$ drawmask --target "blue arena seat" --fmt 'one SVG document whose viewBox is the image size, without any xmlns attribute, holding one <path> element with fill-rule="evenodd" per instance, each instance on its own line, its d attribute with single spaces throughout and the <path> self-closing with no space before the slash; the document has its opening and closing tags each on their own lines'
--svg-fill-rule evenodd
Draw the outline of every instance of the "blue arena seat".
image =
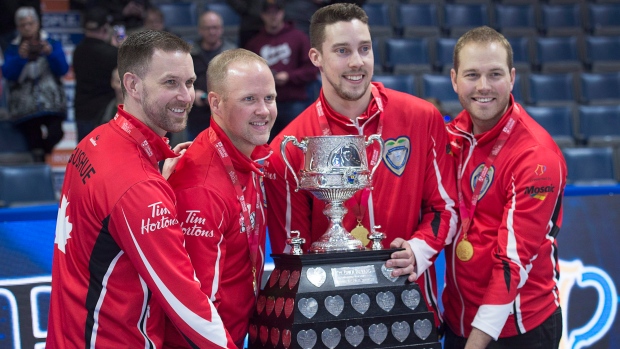
<svg viewBox="0 0 620 349">
<path fill-rule="evenodd" d="M 51 170 L 50 166 L 46 164 L 24 164 L 20 165 L 6 165 L 0 166 L 0 207 L 12 207 L 30 205 L 48 204 L 57 202 L 53 182 Z"/>
<path fill-rule="evenodd" d="M 526 103 L 533 105 L 572 105 L 576 104 L 576 85 L 574 73 L 540 74 L 533 73 L 528 75 L 528 85 L 526 99 Z"/>
<path fill-rule="evenodd" d="M 610 73 L 586 73 L 580 74 L 580 102 L 584 104 L 603 104 L 620 105 L 620 72 Z"/>
<path fill-rule="evenodd" d="M 549 133 L 560 147 L 569 147 L 577 145 L 574 133 L 574 115 L 575 111 L 573 107 L 567 106 L 525 106 L 527 113 Z"/>
<path fill-rule="evenodd" d="M 421 97 L 425 99 L 430 98 L 435 98 L 439 100 L 443 108 L 450 115 L 455 116 L 463 109 L 458 99 L 458 95 L 454 91 L 450 75 L 428 74 L 423 74 L 421 84 Z"/>
<path fill-rule="evenodd" d="M 362 6 L 368 16 L 369 20 L 369 25 L 372 37 L 390 37 L 394 35 L 394 30 L 391 17 L 389 3 L 367 3 Z"/>
<path fill-rule="evenodd" d="M 197 6 L 194 2 L 174 2 L 170 3 L 161 3 L 157 5 L 162 12 L 164 17 L 165 26 L 172 29 L 179 27 L 196 27 L 198 19 Z"/>
<path fill-rule="evenodd" d="M 0 120 L 0 164 L 9 164 L 32 163 L 33 159 L 24 135 L 19 130 L 15 128 L 12 122 L 5 120 Z"/>
<path fill-rule="evenodd" d="M 454 48 L 458 39 L 456 38 L 444 38 L 442 37 L 435 40 L 435 52 L 434 56 L 435 60 L 433 64 L 434 66 L 434 70 L 440 72 L 444 74 L 448 74 L 453 66 L 453 56 Z"/>
<path fill-rule="evenodd" d="M 599 184 L 603 185 L 616 184 L 614 157 L 613 149 L 610 147 L 577 147 L 575 148 L 565 148 L 562 150 L 565 158 L 568 170 L 567 176 L 569 184 Z"/>
<path fill-rule="evenodd" d="M 413 95 L 418 95 L 414 75 L 379 75 L 375 74 L 373 77 L 373 81 L 380 82 L 386 87 L 392 89 L 403 92 Z"/>
<path fill-rule="evenodd" d="M 542 33 L 547 36 L 571 36 L 575 35 L 579 36 L 584 34 L 583 15 L 584 11 L 581 3 L 573 3 L 569 4 L 541 4 L 541 12 L 540 29 Z"/>
<path fill-rule="evenodd" d="M 390 38 L 385 41 L 385 65 L 389 71 L 396 75 L 407 74 L 416 74 L 431 73 L 432 69 L 432 65 L 430 61 L 429 46 L 429 39 L 425 38 Z"/>
<path fill-rule="evenodd" d="M 441 34 L 441 28 L 439 18 L 438 5 L 435 3 L 399 3 L 397 10 L 398 27 L 403 37 L 422 37 L 426 38 L 433 37 L 439 37 Z"/>
<path fill-rule="evenodd" d="M 589 106 L 581 105 L 578 107 L 579 119 L 579 129 L 580 137 L 590 146 L 616 146 L 620 145 L 620 105 L 596 106 Z"/>
<path fill-rule="evenodd" d="M 490 24 L 489 18 L 488 7 L 486 4 L 480 3 L 465 4 L 451 3 L 445 3 L 443 7 L 443 31 L 451 37 L 457 38 L 459 37 L 468 30 L 476 27 Z"/>
<path fill-rule="evenodd" d="M 580 55 L 578 36 L 561 36 L 559 37 L 538 37 L 535 39 L 536 63 L 539 66 L 542 73 L 583 72 L 583 64 Z"/>
<path fill-rule="evenodd" d="M 537 4 L 496 4 L 494 7 L 494 28 L 501 32 L 505 36 L 534 36 L 538 34 L 538 24 L 536 14 L 537 8 Z"/>
<path fill-rule="evenodd" d="M 620 35 L 620 4 L 616 3 L 588 3 L 588 29 L 591 34 L 598 35 Z"/>
<path fill-rule="evenodd" d="M 526 36 L 512 37 L 505 37 L 509 42 L 513 50 L 513 63 L 515 68 L 518 75 L 525 73 L 530 73 L 532 69 L 532 63 L 533 59 L 531 43 L 531 38 Z"/>
<path fill-rule="evenodd" d="M 585 36 L 585 57 L 584 59 L 587 66 L 589 66 L 591 72 L 599 73 L 602 72 L 607 72 L 620 71 L 620 35 L 614 36 Z"/>
</svg>

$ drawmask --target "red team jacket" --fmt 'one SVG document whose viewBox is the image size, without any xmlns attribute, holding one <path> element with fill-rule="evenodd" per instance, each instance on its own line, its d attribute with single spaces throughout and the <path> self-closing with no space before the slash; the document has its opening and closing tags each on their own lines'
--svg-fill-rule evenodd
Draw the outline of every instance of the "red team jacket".
<svg viewBox="0 0 620 349">
<path fill-rule="evenodd" d="M 243 217 L 240 203 L 232 182 L 217 149 L 211 142 L 217 138 L 222 142 L 224 149 L 231 159 L 249 210 L 252 228 L 258 224 L 259 234 L 256 264 L 257 268 L 256 276 L 259 288 L 264 261 L 264 251 L 266 235 L 266 216 L 262 186 L 262 166 L 258 162 L 269 156 L 270 150 L 267 145 L 256 147 L 251 160 L 237 149 L 213 119 L 211 127 L 200 133 L 179 162 L 169 180 L 177 196 L 179 221 L 185 237 L 186 247 L 196 271 L 196 275 L 204 292 L 209 295 L 233 340 L 241 346 L 248 330 L 248 324 L 254 308 L 256 297 L 253 287 L 252 263 L 250 256 L 251 245 L 240 223 Z"/>
<path fill-rule="evenodd" d="M 474 248 L 473 258 L 465 263 L 455 256 L 455 245 L 464 238 L 460 229 L 452 245 L 446 247 L 447 267 L 447 283 L 443 293 L 444 317 L 451 329 L 458 335 L 468 337 L 473 326 L 496 338 L 513 336 L 524 333 L 543 323 L 559 306 L 558 278 L 559 272 L 556 238 L 562 222 L 562 195 L 565 187 L 567 170 L 562 153 L 549 134 L 528 115 L 521 106 L 512 100 L 512 104 L 497 125 L 487 132 L 475 136 L 471 133 L 472 123 L 468 111 L 462 111 L 448 127 L 453 151 L 457 160 L 463 159 L 462 185 L 464 200 L 469 208 L 473 191 L 473 186 L 496 140 L 512 116 L 518 119 L 507 141 L 495 159 L 483 185 L 468 237 Z"/>
<path fill-rule="evenodd" d="M 47 348 L 162 348 L 166 315 L 197 346 L 203 348 L 236 348 L 208 297 L 202 292 L 194 277 L 194 271 L 183 245 L 184 237 L 177 217 L 173 190 L 159 172 L 157 162 L 175 155 L 164 141 L 145 125 L 123 110 L 120 105 L 116 118 L 97 128 L 80 142 L 72 154 L 67 167 L 58 215 L 52 273 L 52 287 L 48 326 Z"/>
<path fill-rule="evenodd" d="M 436 278 L 433 263 L 438 253 L 450 242 L 456 231 L 457 215 L 455 210 L 456 190 L 455 170 L 453 160 L 447 152 L 449 143 L 441 115 L 431 104 L 411 95 L 384 88 L 381 83 L 372 83 L 378 90 L 384 111 L 379 114 L 377 101 L 373 98 L 366 113 L 358 117 L 355 124 L 347 117 L 337 113 L 328 105 L 323 95 L 292 122 L 271 143 L 274 154 L 266 163 L 265 184 L 269 209 L 269 227 L 270 239 L 274 253 L 282 253 L 286 247 L 286 240 L 292 230 L 299 230 L 307 243 L 302 247 L 307 250 L 328 228 L 328 220 L 322 212 L 326 204 L 306 191 L 295 192 L 297 185 L 292 175 L 285 165 L 280 152 L 280 145 L 284 135 L 293 135 L 300 141 L 303 137 L 323 135 L 318 121 L 317 104 L 326 116 L 333 135 L 361 134 L 368 136 L 376 133 L 381 119 L 383 124 L 381 134 L 386 146 L 384 154 L 378 156 L 381 162 L 373 178 L 372 205 L 361 203 L 361 191 L 345 204 L 349 211 L 343 220 L 343 226 L 350 231 L 357 225 L 355 210 L 361 206 L 365 207 L 362 223 L 367 229 L 371 228 L 370 218 L 387 235 L 383 243 L 386 249 L 397 236 L 409 240 L 416 257 L 418 280 L 429 309 L 437 312 Z M 303 152 L 289 143 L 286 151 L 288 160 L 296 171 L 303 168 Z M 378 148 L 376 143 L 367 148 L 368 164 Z"/>
</svg>

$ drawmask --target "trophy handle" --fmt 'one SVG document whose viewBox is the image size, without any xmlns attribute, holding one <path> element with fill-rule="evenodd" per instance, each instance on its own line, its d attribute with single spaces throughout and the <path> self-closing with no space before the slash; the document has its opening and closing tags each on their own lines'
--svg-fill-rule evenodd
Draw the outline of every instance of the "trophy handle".
<svg viewBox="0 0 620 349">
<path fill-rule="evenodd" d="M 282 157 L 287 167 L 292 173 L 294 178 L 297 185 L 296 191 L 298 191 L 299 186 L 299 182 L 298 178 L 295 173 L 295 171 L 290 164 L 287 158 L 285 150 L 287 143 L 292 141 L 295 146 L 301 149 L 305 154 L 306 148 L 306 143 L 302 142 L 298 142 L 295 136 L 284 136 L 283 140 L 280 147 Z"/>
<path fill-rule="evenodd" d="M 369 181 L 370 183 L 372 180 L 372 178 L 376 170 L 380 164 L 381 162 L 381 157 L 383 156 L 384 148 L 384 142 L 379 134 L 374 134 L 370 136 L 369 136 L 367 141 L 365 143 L 365 147 L 367 147 L 371 144 L 376 140 L 379 144 L 380 148 L 379 158 L 375 165 L 373 167 L 370 174 Z"/>
</svg>

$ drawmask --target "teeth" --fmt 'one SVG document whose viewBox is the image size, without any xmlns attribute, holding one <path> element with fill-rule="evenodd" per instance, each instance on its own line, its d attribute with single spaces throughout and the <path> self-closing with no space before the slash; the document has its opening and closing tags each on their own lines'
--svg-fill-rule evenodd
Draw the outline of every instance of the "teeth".
<svg viewBox="0 0 620 349">
<path fill-rule="evenodd" d="M 362 75 L 357 75 L 355 76 L 347 76 L 346 78 L 353 81 L 358 81 L 362 79 Z"/>
<path fill-rule="evenodd" d="M 480 102 L 484 103 L 492 101 L 492 98 L 478 98 L 477 101 Z"/>
<path fill-rule="evenodd" d="M 249 124 L 253 125 L 258 126 L 263 126 L 267 125 L 267 122 L 252 122 Z"/>
<path fill-rule="evenodd" d="M 179 108 L 171 108 L 170 110 L 176 113 L 179 113 L 184 112 L 185 109 Z"/>
</svg>

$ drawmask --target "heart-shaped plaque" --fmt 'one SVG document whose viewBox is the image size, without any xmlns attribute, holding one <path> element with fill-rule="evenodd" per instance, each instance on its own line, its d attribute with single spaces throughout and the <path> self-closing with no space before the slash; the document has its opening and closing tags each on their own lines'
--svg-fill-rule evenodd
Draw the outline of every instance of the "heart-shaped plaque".
<svg viewBox="0 0 620 349">
<path fill-rule="evenodd" d="M 315 331 L 311 329 L 309 330 L 302 330 L 297 333 L 297 343 L 304 349 L 312 349 L 316 343 L 317 339 L 317 336 Z"/>
<path fill-rule="evenodd" d="M 423 340 L 425 340 L 431 333 L 432 329 L 432 325 L 431 321 L 427 319 L 421 320 L 420 321 L 419 319 L 414 322 L 413 326 L 414 332 L 417 336 Z"/>
<path fill-rule="evenodd" d="M 398 279 L 398 277 L 394 277 L 390 274 L 393 270 L 393 268 L 388 268 L 383 264 L 381 267 L 382 274 L 386 277 L 389 281 L 394 282 Z"/>
<path fill-rule="evenodd" d="M 394 294 L 390 291 L 385 291 L 387 292 L 379 292 L 376 297 L 376 301 L 380 308 L 389 313 L 395 304 L 395 298 Z"/>
<path fill-rule="evenodd" d="M 325 281 L 326 279 L 326 272 L 321 267 L 317 267 L 315 268 L 309 268 L 306 275 L 308 279 L 313 285 L 317 287 L 321 287 Z"/>
<path fill-rule="evenodd" d="M 278 345 L 280 338 L 280 332 L 278 328 L 277 327 L 273 327 L 272 329 L 271 327 L 270 338 L 271 342 L 274 348 Z"/>
<path fill-rule="evenodd" d="M 283 345 L 285 349 L 287 349 L 290 347 L 291 341 L 291 331 L 288 329 L 286 329 L 282 331 L 282 345 Z"/>
<path fill-rule="evenodd" d="M 249 339 L 251 343 L 253 343 L 255 342 L 257 338 L 257 334 L 258 330 L 256 325 L 254 324 L 250 324 L 249 329 Z"/>
<path fill-rule="evenodd" d="M 286 318 L 289 318 L 292 313 L 294 309 L 294 298 L 289 298 L 285 301 L 284 310 L 284 311 Z"/>
<path fill-rule="evenodd" d="M 360 294 L 354 294 L 351 298 L 351 304 L 354 309 L 361 314 L 363 314 L 369 309 L 370 303 L 370 299 L 368 295 L 364 293 Z"/>
<path fill-rule="evenodd" d="M 317 301 L 313 298 L 301 298 L 298 302 L 298 308 L 303 315 L 307 318 L 309 319 L 313 317 L 316 313 L 318 309 L 318 305 Z"/>
<path fill-rule="evenodd" d="M 276 317 L 279 317 L 283 309 L 284 305 L 284 298 L 282 297 L 278 297 L 275 302 L 275 311 Z"/>
<path fill-rule="evenodd" d="M 340 315 L 344 308 L 344 301 L 342 297 L 338 295 L 334 296 L 327 296 L 324 302 L 326 308 L 332 315 L 336 316 L 336 317 Z"/>
<path fill-rule="evenodd" d="M 280 270 L 278 269 L 274 269 L 271 274 L 269 280 L 269 284 L 271 288 L 273 288 L 275 284 L 276 284 L 279 278 L 280 274 Z"/>
<path fill-rule="evenodd" d="M 369 335 L 372 341 L 376 343 L 377 345 L 381 345 L 386 338 L 388 333 L 388 329 L 386 325 L 382 323 L 378 323 L 380 324 L 372 324 L 369 328 Z"/>
<path fill-rule="evenodd" d="M 300 276 L 300 271 L 296 270 L 292 272 L 288 282 L 289 286 L 289 289 L 292 290 L 296 285 L 299 280 Z"/>
<path fill-rule="evenodd" d="M 266 298 L 264 295 L 260 295 L 258 299 L 256 305 L 257 314 L 261 315 L 260 314 L 263 310 L 265 306 L 266 302 Z"/>
<path fill-rule="evenodd" d="M 406 306 L 412 310 L 415 310 L 419 304 L 421 299 L 420 293 L 415 289 L 410 289 L 412 290 L 404 290 L 401 294 L 401 298 L 403 302 Z"/>
<path fill-rule="evenodd" d="M 407 322 L 406 321 L 403 321 L 399 322 L 393 322 L 391 330 L 393 335 L 400 343 L 404 342 L 410 333 L 410 328 Z"/>
<path fill-rule="evenodd" d="M 356 326 L 350 326 L 345 329 L 345 338 L 353 347 L 357 347 L 362 341 L 364 338 L 364 331 L 362 327 L 358 325 Z"/>
<path fill-rule="evenodd" d="M 275 297 L 271 296 L 270 295 L 267 299 L 265 308 L 267 316 L 269 316 L 272 312 L 275 306 Z"/>
<path fill-rule="evenodd" d="M 268 338 L 269 334 L 268 327 L 263 325 L 264 326 L 260 326 L 259 334 L 261 342 L 262 342 L 263 346 L 267 343 Z"/>
<path fill-rule="evenodd" d="M 339 343 L 341 339 L 341 335 L 340 331 L 336 328 L 333 328 L 329 329 L 324 329 L 321 334 L 321 338 L 324 345 L 331 349 L 334 349 Z"/>
<path fill-rule="evenodd" d="M 286 285 L 289 279 L 290 275 L 290 271 L 288 270 L 283 270 L 280 275 L 279 282 L 279 287 L 281 288 L 285 285 Z"/>
</svg>

